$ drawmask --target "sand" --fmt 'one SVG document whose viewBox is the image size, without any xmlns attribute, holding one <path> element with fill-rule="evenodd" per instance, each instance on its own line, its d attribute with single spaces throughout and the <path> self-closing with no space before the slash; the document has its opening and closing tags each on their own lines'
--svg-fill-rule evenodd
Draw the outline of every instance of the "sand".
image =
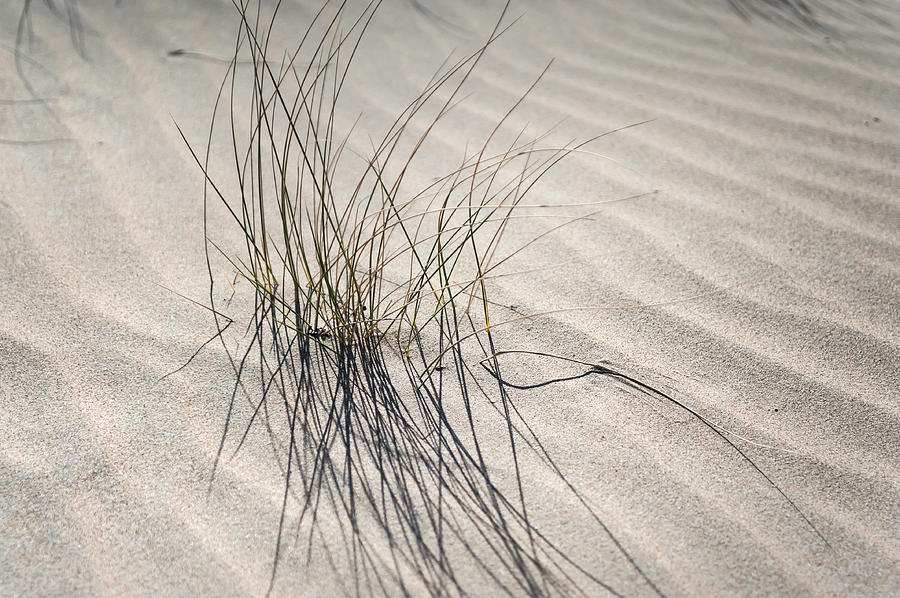
<svg viewBox="0 0 900 598">
<path fill-rule="evenodd" d="M 525 313 L 583 305 L 604 309 L 562 312 L 502 332 L 503 348 L 536 349 L 610 363 L 670 393 L 708 419 L 744 438 L 731 437 L 822 532 L 824 543 L 791 505 L 719 437 L 683 411 L 595 375 L 514 393 L 514 399 L 559 466 L 666 596 L 886 596 L 900 593 L 900 264 L 900 10 L 874 3 L 813 3 L 824 25 L 797 29 L 757 14 L 744 21 L 727 1 L 599 2 L 514 2 L 510 14 L 523 17 L 494 47 L 476 73 L 466 100 L 422 163 L 422 178 L 490 127 L 552 57 L 555 63 L 518 118 L 540 129 L 566 117 L 557 134 L 577 138 L 652 119 L 592 144 L 593 155 L 574 155 L 535 191 L 541 202 L 575 203 L 659 190 L 655 195 L 618 203 L 536 246 L 521 263 L 540 270 L 496 282 L 495 298 Z M 0 139 L 43 142 L 0 146 L 0 595 L 262 595 L 269 584 L 282 484 L 264 434 L 255 434 L 237 457 L 226 461 L 207 492 L 233 380 L 229 365 L 215 344 L 169 378 L 215 330 L 208 313 L 166 289 L 203 302 L 206 290 L 200 174 L 172 121 L 202 143 L 224 64 L 191 56 L 167 56 L 175 48 L 228 58 L 236 24 L 230 2 L 79 2 L 86 34 L 80 56 L 64 23 L 35 2 L 32 39 L 22 66 L 35 93 L 49 103 L 0 104 Z M 414 96 L 448 52 L 474 49 L 500 11 L 497 3 L 434 3 L 436 17 L 411 2 L 389 2 L 376 16 L 346 93 L 348 114 L 363 112 L 375 128 Z M 548 470 L 532 463 L 528 479 L 535 517 L 597 576 L 628 596 L 654 595 Z M 352 571 L 330 571 L 319 554 L 308 565 L 301 549 L 285 549 L 273 595 L 324 596 L 353 591 Z M 19 2 L 0 5 L 0 89 L 4 100 L 30 98 L 8 49 L 15 44 Z M 507 357 L 509 377 L 525 384 L 578 373 L 560 361 Z M 532 237 L 545 223 L 528 221 L 511 233 L 514 239 Z M 290 5 L 283 18 L 303 21 L 312 9 Z"/>
</svg>

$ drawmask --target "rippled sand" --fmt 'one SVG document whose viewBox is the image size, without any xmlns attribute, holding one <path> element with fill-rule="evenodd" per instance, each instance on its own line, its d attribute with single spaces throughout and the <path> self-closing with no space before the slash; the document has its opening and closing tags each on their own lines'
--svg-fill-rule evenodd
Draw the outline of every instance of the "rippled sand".
<svg viewBox="0 0 900 598">
<path fill-rule="evenodd" d="M 560 468 L 667 596 L 885 596 L 900 593 L 900 72 L 900 10 L 869 3 L 813 3 L 822 22 L 797 26 L 751 12 L 747 21 L 727 2 L 599 2 L 516 2 L 509 11 L 522 19 L 492 48 L 470 83 L 471 95 L 440 130 L 422 164 L 422 180 L 452 166 L 468 143 L 485 134 L 552 57 L 555 62 L 516 120 L 538 132 L 565 117 L 555 134 L 564 141 L 650 120 L 591 144 L 592 154 L 574 155 L 533 192 L 537 202 L 566 204 L 611 199 L 658 189 L 654 195 L 610 204 L 598 215 L 545 239 L 512 268 L 538 270 L 495 282 L 496 299 L 524 313 L 591 305 L 602 309 L 561 312 L 501 333 L 504 348 L 540 349 L 593 362 L 602 359 L 669 393 L 722 428 L 821 531 L 825 544 L 782 495 L 718 436 L 684 411 L 592 375 L 512 393 L 515 401 Z M 0 595 L 260 595 L 268 586 L 281 503 L 281 478 L 261 433 L 223 467 L 207 495 L 233 380 L 228 364 L 214 344 L 178 374 L 161 378 L 184 363 L 215 330 L 207 313 L 162 287 L 202 301 L 207 293 L 201 198 L 202 179 L 172 120 L 202 144 L 225 65 L 208 57 L 229 57 L 237 21 L 228 2 L 81 2 L 85 36 L 74 45 L 65 24 L 37 3 L 20 63 L 34 94 L 24 86 L 13 55 L 20 4 L 0 4 L 0 100 L 48 99 L 0 104 L 0 483 Z M 470 51 L 487 35 L 502 6 L 456 3 L 389 2 L 377 14 L 348 84 L 345 108 L 376 128 L 402 110 L 451 50 Z M 546 468 L 525 464 L 534 517 L 595 575 L 630 597 L 654 594 Z M 331 571 L 323 555 L 284 554 L 274 594 L 319 596 L 354 590 L 350 571 Z M 524 385 L 580 373 L 559 361 L 508 357 L 508 376 Z M 510 235 L 525 240 L 548 226 L 544 220 L 522 220 Z M 288 5 L 283 19 L 307 19 L 312 9 Z M 224 214 L 213 214 L 212 226 L 227 224 Z M 177 48 L 204 54 L 169 56 Z"/>
</svg>

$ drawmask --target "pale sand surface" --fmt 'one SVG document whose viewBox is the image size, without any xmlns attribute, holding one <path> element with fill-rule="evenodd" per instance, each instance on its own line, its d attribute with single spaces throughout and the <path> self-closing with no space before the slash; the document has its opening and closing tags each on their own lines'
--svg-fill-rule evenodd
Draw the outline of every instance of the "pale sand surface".
<svg viewBox="0 0 900 598">
<path fill-rule="evenodd" d="M 525 313 L 576 306 L 637 307 L 561 313 L 498 333 L 504 348 L 540 349 L 593 361 L 603 358 L 664 390 L 728 430 L 777 450 L 734 439 L 824 534 L 830 550 L 782 496 L 719 438 L 684 412 L 593 375 L 514 394 L 515 401 L 562 470 L 667 596 L 886 596 L 900 593 L 900 118 L 900 8 L 874 3 L 840 3 L 827 31 L 796 31 L 760 20 L 742 21 L 725 1 L 599 2 L 588 3 L 515 2 L 510 14 L 525 16 L 497 43 L 474 76 L 468 97 L 421 166 L 423 181 L 450 168 L 468 142 L 483 135 L 552 57 L 555 63 L 518 118 L 539 130 L 559 120 L 562 140 L 653 118 L 652 122 L 604 138 L 590 147 L 610 159 L 575 155 L 535 191 L 538 201 L 570 204 L 658 189 L 657 195 L 616 204 L 536 246 L 517 266 L 546 268 L 495 283 L 496 299 Z M 199 173 L 172 122 L 175 118 L 189 139 L 202 142 L 224 64 L 166 54 L 180 47 L 227 58 L 236 24 L 228 2 L 90 2 L 81 3 L 87 61 L 74 52 L 66 27 L 36 3 L 30 56 L 47 68 L 22 63 L 35 91 L 50 105 L 0 105 L 0 139 L 62 139 L 38 145 L 0 147 L 0 595 L 261 595 L 268 585 L 280 509 L 281 478 L 261 432 L 224 466 L 206 495 L 233 378 L 220 347 L 203 352 L 187 368 L 161 381 L 215 331 L 207 313 L 157 285 L 203 301 L 206 289 Z M 501 6 L 476 2 L 435 5 L 446 25 L 403 2 L 390 2 L 374 20 L 347 91 L 347 113 L 362 113 L 375 130 L 411 99 L 452 49 L 471 50 L 486 35 Z M 625 595 L 653 595 L 555 478 L 537 463 L 525 463 L 534 517 L 584 565 Z M 318 596 L 354 591 L 348 570 L 332 572 L 322 556 L 286 551 L 274 594 Z M 28 98 L 7 48 L 14 44 L 19 2 L 0 4 L 0 90 L 3 99 Z M 563 363 L 507 357 L 508 377 L 529 383 L 579 373 Z M 522 221 L 512 238 L 527 239 L 547 223 Z M 288 6 L 284 18 L 302 21 L 311 10 Z"/>
</svg>

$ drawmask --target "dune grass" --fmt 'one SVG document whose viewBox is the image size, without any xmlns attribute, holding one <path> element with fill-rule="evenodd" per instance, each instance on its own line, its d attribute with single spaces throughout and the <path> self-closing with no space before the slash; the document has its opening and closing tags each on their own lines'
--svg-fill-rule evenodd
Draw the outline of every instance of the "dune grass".
<svg viewBox="0 0 900 598">
<path fill-rule="evenodd" d="M 458 166 L 413 193 L 408 190 L 422 148 L 462 98 L 464 86 L 486 53 L 511 24 L 505 8 L 484 43 L 468 56 L 446 62 L 365 154 L 351 150 L 353 128 L 341 125 L 340 100 L 351 66 L 379 3 L 375 1 L 351 18 L 343 5 L 324 4 L 290 51 L 274 50 L 280 2 L 270 11 L 249 0 L 234 3 L 241 23 L 217 100 L 204 154 L 184 139 L 205 176 L 204 207 L 210 306 L 236 377 L 214 471 L 230 440 L 236 454 L 255 427 L 265 428 L 284 477 L 281 514 L 269 590 L 273 589 L 286 544 L 323 552 L 336 569 L 352 572 L 344 590 L 353 594 L 465 595 L 472 592 L 514 595 L 595 595 L 600 589 L 617 596 L 622 594 L 576 560 L 532 522 L 520 461 L 522 448 L 538 458 L 584 509 L 579 516 L 598 527 L 651 593 L 664 595 L 620 541 L 569 482 L 518 411 L 501 374 L 499 355 L 494 330 L 521 317 L 503 321 L 490 294 L 491 283 L 510 259 L 545 236 L 599 212 L 599 205 L 581 204 L 589 212 L 561 221 L 516 247 L 502 241 L 517 219 L 548 211 L 559 217 L 559 207 L 527 202 L 530 190 L 558 163 L 598 137 L 557 145 L 548 144 L 549 135 L 508 134 L 510 119 L 542 77 L 543 71 L 498 120 L 477 149 L 460 151 Z M 251 289 L 253 307 L 242 352 L 230 351 L 223 334 L 236 321 L 215 298 L 224 286 Z M 685 409 L 722 438 L 774 486 L 773 482 L 714 424 L 670 396 L 613 369 L 569 359 Z M 210 230 L 208 212 L 218 205 L 225 208 L 238 243 L 221 243 L 222 230 Z M 227 139 L 231 179 L 213 174 L 215 135 Z M 328 542 L 324 512 L 334 514 L 339 542 Z M 510 463 L 512 475 L 498 481 L 496 462 Z M 489 427 L 478 421 L 485 408 L 498 416 Z M 487 386 L 471 364 L 489 371 L 494 386 Z M 233 271 L 227 279 L 217 274 L 224 263 Z M 241 427 L 236 422 L 238 411 L 247 414 Z M 498 432 L 503 455 L 497 456 Z"/>
<path fill-rule="evenodd" d="M 502 381 L 492 391 L 482 386 L 463 354 L 474 346 L 484 360 L 495 352 L 492 328 L 498 325 L 488 288 L 502 265 L 529 244 L 506 249 L 500 241 L 523 209 L 532 213 L 553 208 L 523 201 L 547 170 L 591 140 L 551 148 L 539 145 L 546 137 L 527 138 L 523 131 L 499 145 L 500 130 L 529 93 L 530 88 L 501 115 L 481 147 L 462 155 L 457 167 L 412 194 L 404 184 L 430 134 L 460 100 L 463 86 L 487 50 L 508 27 L 505 9 L 484 44 L 474 52 L 442 67 L 363 158 L 348 154 L 348 136 L 338 136 L 338 104 L 353 58 L 379 3 L 373 2 L 347 25 L 344 6 L 323 5 L 293 50 L 274 56 L 270 46 L 279 8 L 266 15 L 260 4 L 236 4 L 241 23 L 233 57 L 217 101 L 216 113 L 227 112 L 234 180 L 215 180 L 208 167 L 216 122 L 214 116 L 205 156 L 191 149 L 206 178 L 210 198 L 226 208 L 242 243 L 243 253 L 226 251 L 207 231 L 211 306 L 221 330 L 232 322 L 215 301 L 214 261 L 224 259 L 254 295 L 249 347 L 231 359 L 237 377 L 220 450 L 221 457 L 251 361 L 262 383 L 235 449 L 241 447 L 255 422 L 270 431 L 285 478 L 282 512 L 272 576 L 274 585 L 282 548 L 292 528 L 295 542 L 344 560 L 352 571 L 351 594 L 425 593 L 436 595 L 471 593 L 474 580 L 457 572 L 476 570 L 499 594 L 587 594 L 591 585 L 619 593 L 578 564 L 531 523 L 518 460 L 518 446 L 528 445 L 562 476 L 511 403 Z M 481 395 L 500 416 L 515 480 L 504 489 L 493 478 L 473 403 Z M 317 530 L 322 510 L 330 510 L 343 522 L 340 546 L 326 544 Z M 445 401 L 452 386 L 459 417 L 451 421 Z M 239 116 L 239 105 L 249 106 L 250 124 Z M 626 560 L 638 567 L 622 545 L 613 539 Z M 588 515 L 606 528 L 584 502 Z"/>
</svg>

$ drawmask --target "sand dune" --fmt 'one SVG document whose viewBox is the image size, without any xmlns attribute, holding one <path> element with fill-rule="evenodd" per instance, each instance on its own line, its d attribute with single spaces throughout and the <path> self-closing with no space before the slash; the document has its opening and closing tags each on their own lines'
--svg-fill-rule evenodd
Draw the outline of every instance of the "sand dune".
<svg viewBox="0 0 900 598">
<path fill-rule="evenodd" d="M 495 299 L 523 314 L 585 306 L 497 330 L 503 348 L 536 350 L 608 363 L 663 390 L 723 429 L 824 536 L 825 542 L 782 495 L 718 436 L 685 411 L 558 360 L 504 356 L 508 379 L 524 387 L 554 378 L 574 378 L 512 394 L 520 410 L 563 472 L 665 596 L 886 596 L 900 593 L 900 175 L 900 9 L 888 3 L 811 3 L 816 21 L 805 22 L 751 0 L 514 3 L 510 14 L 523 17 L 491 49 L 469 83 L 471 94 L 435 134 L 414 175 L 424 181 L 445 171 L 496 122 L 552 57 L 552 68 L 508 127 L 538 132 L 565 117 L 554 135 L 563 141 L 650 120 L 602 139 L 565 161 L 535 189 L 535 201 L 560 205 L 659 192 L 606 206 L 601 213 L 544 239 L 509 265 L 531 273 L 496 280 Z M 0 120 L 0 595 L 260 595 L 268 588 L 281 505 L 282 477 L 265 433 L 255 434 L 209 485 L 233 382 L 230 366 L 216 343 L 170 377 L 215 330 L 208 313 L 167 289 L 204 302 L 208 291 L 203 245 L 202 177 L 173 122 L 202 144 L 237 24 L 227 2 L 121 3 L 78 2 L 84 29 L 82 57 L 66 23 L 36 2 L 18 73 L 15 51 L 20 2 L 0 7 Z M 363 127 L 379 132 L 419 90 L 450 51 L 471 51 L 486 37 L 501 5 L 385 2 L 373 22 L 345 93 L 347 115 L 363 114 Z M 623 596 L 655 594 L 539 458 L 522 456 L 533 518 L 575 559 Z M 294 545 L 283 551 L 273 594 L 319 596 L 355 593 L 352 573 Z M 513 241 L 531 239 L 548 222 L 525 219 L 509 232 Z M 282 22 L 306 22 L 316 7 L 288 4 Z M 215 212 L 210 227 L 227 227 L 227 215 Z M 495 594 L 476 582 L 471 593 Z M 498 477 L 508 466 L 498 451 Z"/>
</svg>

